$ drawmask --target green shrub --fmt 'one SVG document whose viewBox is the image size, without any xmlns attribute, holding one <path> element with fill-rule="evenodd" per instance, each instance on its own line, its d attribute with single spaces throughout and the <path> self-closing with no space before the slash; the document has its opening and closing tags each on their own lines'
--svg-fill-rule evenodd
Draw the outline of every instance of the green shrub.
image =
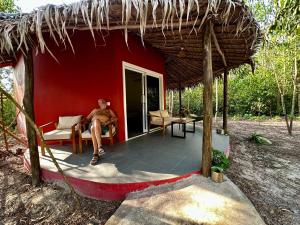
<svg viewBox="0 0 300 225">
<path fill-rule="evenodd" d="M 16 109 L 14 105 L 11 101 L 5 100 L 4 99 L 3 105 L 4 105 L 3 109 L 4 113 L 3 117 L 3 121 L 6 126 L 10 125 L 14 120 L 14 119 L 16 115 Z M 16 124 L 13 124 L 12 129 L 12 130 L 14 129 Z"/>
<path fill-rule="evenodd" d="M 212 164 L 212 168 L 211 166 L 212 171 L 218 172 L 222 172 L 226 171 L 229 167 L 229 160 L 224 153 L 218 150 L 214 149 L 213 150 L 213 155 Z"/>
<path fill-rule="evenodd" d="M 249 140 L 256 143 L 256 144 L 263 145 L 270 145 L 273 143 L 270 140 L 262 136 L 261 134 L 254 133 L 250 136 Z"/>
</svg>

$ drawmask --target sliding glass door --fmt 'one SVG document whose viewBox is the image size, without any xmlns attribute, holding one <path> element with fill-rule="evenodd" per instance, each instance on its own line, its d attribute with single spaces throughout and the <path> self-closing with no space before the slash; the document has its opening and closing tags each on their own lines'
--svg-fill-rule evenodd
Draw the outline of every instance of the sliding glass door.
<svg viewBox="0 0 300 225">
<path fill-rule="evenodd" d="M 131 138 L 140 135 L 144 133 L 144 125 L 143 110 L 144 106 L 143 101 L 143 78 L 142 73 L 126 69 L 125 71 L 126 87 L 126 101 L 127 123 L 127 134 L 128 138 Z"/>
<path fill-rule="evenodd" d="M 124 84 L 125 90 L 125 104 L 126 126 L 127 126 L 126 135 L 127 139 L 129 139 L 143 134 L 148 131 L 148 117 L 149 111 L 154 111 L 158 110 L 163 109 L 163 101 L 162 76 L 153 75 L 148 71 L 140 68 L 136 69 L 136 68 L 125 67 L 124 72 L 124 76 L 125 80 Z"/>
</svg>

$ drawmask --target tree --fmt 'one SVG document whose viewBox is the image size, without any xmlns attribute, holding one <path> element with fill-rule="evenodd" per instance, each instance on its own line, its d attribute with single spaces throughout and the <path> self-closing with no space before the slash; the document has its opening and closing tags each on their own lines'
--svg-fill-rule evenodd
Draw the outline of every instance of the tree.
<svg viewBox="0 0 300 225">
<path fill-rule="evenodd" d="M 299 86 L 300 87 L 298 75 L 298 65 L 299 55 L 298 51 L 300 28 L 300 5 L 298 1 L 290 0 L 282 0 L 278 1 L 274 1 L 276 8 L 276 18 L 273 24 L 269 29 L 270 33 L 279 36 L 281 43 L 287 43 L 289 51 L 293 60 L 293 64 L 290 66 L 294 69 L 292 77 L 292 83 L 293 89 L 291 102 L 290 122 L 286 113 L 284 99 L 282 95 L 284 95 L 282 87 L 280 87 L 280 81 L 277 76 L 276 79 L 281 96 L 281 100 L 283 109 L 285 116 L 288 131 L 290 135 L 292 134 L 293 122 L 295 112 L 295 108 L 297 92 L 297 86 L 299 94 L 300 92 Z M 286 67 L 286 61 L 288 58 L 284 57 L 283 61 L 284 63 L 284 74 Z M 298 93 L 298 104 L 300 103 L 299 96 L 300 96 Z"/>
<path fill-rule="evenodd" d="M 0 12 L 10 13 L 19 11 L 19 10 L 16 6 L 14 2 L 14 0 L 0 0 Z"/>
<path fill-rule="evenodd" d="M 12 69 L 7 67 L 5 68 L 0 68 L 0 84 L 4 89 L 10 93 L 11 93 L 13 86 L 12 73 Z M 2 119 L 4 124 L 7 125 L 11 123 L 14 119 L 16 110 L 13 104 L 5 99 L 3 102 L 3 110 L 2 108 L 3 115 L 0 116 L 4 117 Z M 18 9 L 15 5 L 13 0 L 0 0 L 0 12 L 10 13 L 18 11 Z"/>
</svg>

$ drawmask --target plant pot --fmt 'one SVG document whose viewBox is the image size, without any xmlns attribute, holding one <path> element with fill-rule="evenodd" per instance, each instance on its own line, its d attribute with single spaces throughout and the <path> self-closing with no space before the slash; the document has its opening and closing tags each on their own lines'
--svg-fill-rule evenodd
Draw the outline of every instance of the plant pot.
<svg viewBox="0 0 300 225">
<path fill-rule="evenodd" d="M 222 172 L 218 172 L 212 171 L 211 174 L 211 178 L 214 182 L 219 183 L 223 182 L 223 173 Z"/>
</svg>

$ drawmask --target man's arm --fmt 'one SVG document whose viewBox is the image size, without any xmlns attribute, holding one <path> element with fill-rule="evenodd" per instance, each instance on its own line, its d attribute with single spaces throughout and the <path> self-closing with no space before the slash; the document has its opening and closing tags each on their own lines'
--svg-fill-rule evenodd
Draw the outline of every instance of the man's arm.
<svg viewBox="0 0 300 225">
<path fill-rule="evenodd" d="M 93 109 L 90 114 L 85 118 L 89 121 L 90 121 L 95 113 L 95 110 L 97 109 Z"/>
<path fill-rule="evenodd" d="M 116 122 L 118 120 L 116 115 L 113 111 L 113 110 L 110 109 L 109 112 L 110 110 L 111 117 L 110 121 L 112 122 Z"/>
</svg>

